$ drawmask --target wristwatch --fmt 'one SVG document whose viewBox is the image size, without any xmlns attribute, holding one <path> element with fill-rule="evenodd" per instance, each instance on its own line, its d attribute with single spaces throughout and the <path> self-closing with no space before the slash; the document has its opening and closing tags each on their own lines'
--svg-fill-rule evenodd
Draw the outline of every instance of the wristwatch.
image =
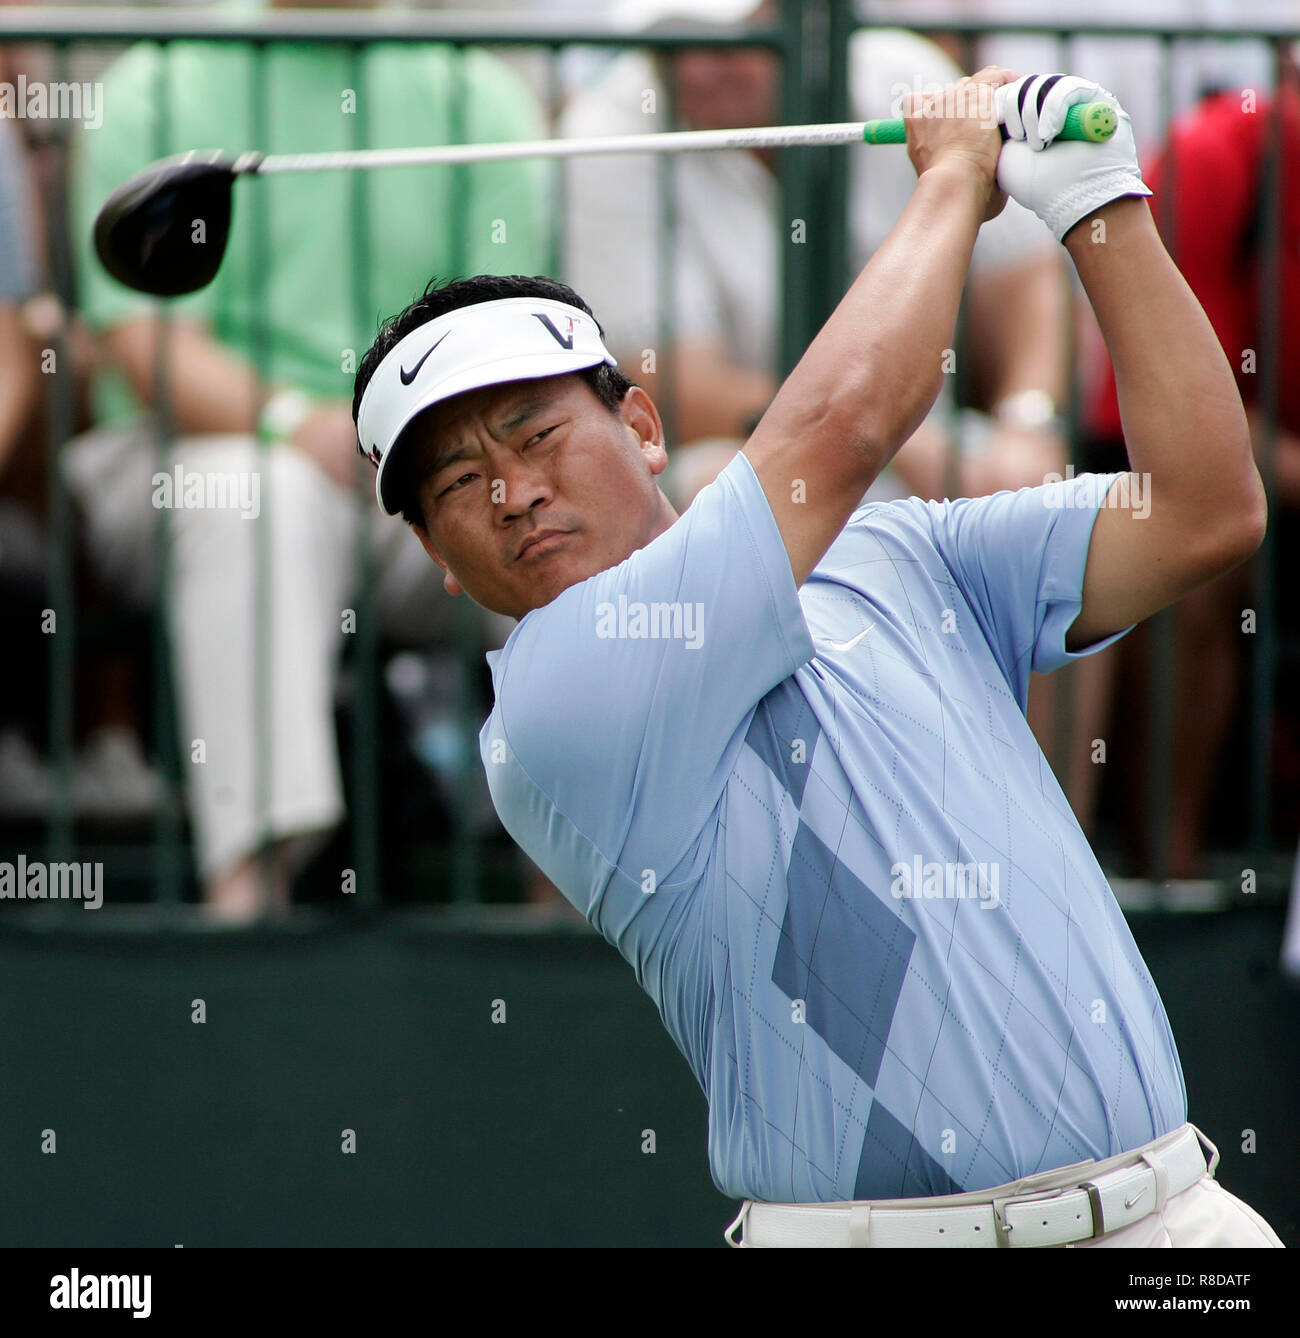
<svg viewBox="0 0 1300 1338">
<path fill-rule="evenodd" d="M 994 406 L 993 415 L 999 424 L 1012 428 L 1032 430 L 1046 430 L 1060 433 L 1063 429 L 1063 421 L 1052 398 L 1046 391 L 1039 389 L 1027 389 L 1007 395 Z"/>
<path fill-rule="evenodd" d="M 310 414 L 314 407 L 310 398 L 300 391 L 290 388 L 274 391 L 266 400 L 258 420 L 257 433 L 260 440 L 268 443 L 289 442 L 302 423 Z"/>
</svg>

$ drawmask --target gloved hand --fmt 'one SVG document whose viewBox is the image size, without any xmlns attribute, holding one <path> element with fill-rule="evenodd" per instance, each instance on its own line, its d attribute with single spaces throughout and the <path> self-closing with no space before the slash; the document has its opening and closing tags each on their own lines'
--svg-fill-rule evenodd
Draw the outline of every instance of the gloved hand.
<svg viewBox="0 0 1300 1338">
<path fill-rule="evenodd" d="M 1028 75 L 995 90 L 995 109 L 1009 136 L 1000 153 L 996 179 L 1000 189 L 1041 218 L 1060 242 L 1074 224 L 1111 201 L 1129 195 L 1148 196 L 1152 194 L 1141 178 L 1130 118 L 1110 92 L 1090 81 L 1070 75 Z M 1118 124 L 1112 137 L 1104 142 L 1056 141 L 1070 105 L 1097 100 L 1107 101 L 1116 109 Z"/>
</svg>

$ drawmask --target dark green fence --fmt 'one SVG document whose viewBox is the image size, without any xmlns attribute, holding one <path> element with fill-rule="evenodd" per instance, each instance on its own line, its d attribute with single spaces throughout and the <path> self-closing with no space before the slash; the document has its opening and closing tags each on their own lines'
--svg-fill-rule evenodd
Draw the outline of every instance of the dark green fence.
<svg viewBox="0 0 1300 1338">
<path fill-rule="evenodd" d="M 50 53 L 54 78 L 67 79 L 75 61 L 137 41 L 246 41 L 261 50 L 297 41 L 342 45 L 356 56 L 374 41 L 426 41 L 530 56 L 541 62 L 540 95 L 553 122 L 565 91 L 564 61 L 575 52 L 655 51 L 671 62 L 684 48 L 751 46 L 772 52 L 782 65 L 782 112 L 787 123 L 843 120 L 851 114 L 849 48 L 860 21 L 843 0 L 785 1 L 770 24 L 748 28 L 666 25 L 633 36 L 623 29 L 459 13 L 368 13 L 277 11 L 233 20 L 200 11 L 8 9 L 0 11 L 0 41 L 34 43 Z M 47 377 L 50 561 L 45 606 L 58 614 L 58 634 L 18 633 L 45 667 L 46 681 L 33 697 L 44 704 L 44 736 L 57 778 L 52 802 L 40 826 L 0 824 L 0 846 L 43 852 L 49 860 L 105 858 L 129 896 L 173 908 L 192 896 L 170 650 L 163 617 L 152 617 L 152 741 L 168 787 L 149 831 L 110 832 L 79 821 L 72 799 L 75 679 L 93 654 L 103 619 L 88 628 L 79 614 L 74 576 L 75 520 L 55 464 L 76 422 L 68 376 Z M 409 885 L 435 879 L 434 899 L 480 902 L 506 899 L 521 874 L 509 844 L 474 831 L 464 797 L 481 787 L 475 733 L 487 705 L 482 662 L 475 651 L 456 676 L 464 774 L 449 798 L 450 830 L 441 843 L 403 842 L 385 802 L 393 782 L 385 756 L 384 647 L 373 607 L 363 596 L 349 652 L 347 732 L 348 831 L 330 858 L 356 871 L 357 901 L 372 906 L 408 900 Z M 1254 566 L 1257 629 L 1247 648 L 1248 677 L 1228 795 L 1242 810 L 1216 841 L 1217 869 L 1226 892 L 1240 869 L 1254 869 L 1264 895 L 1279 895 L 1289 870 L 1296 799 L 1277 821 L 1275 721 L 1300 658 L 1294 629 L 1278 621 L 1279 557 L 1272 531 Z M 783 226 L 779 369 L 791 367 L 852 278 L 846 226 L 848 149 L 785 150 L 780 163 L 781 217 L 806 221 L 806 245 Z M 1171 778 L 1171 625 L 1168 613 L 1156 620 L 1146 707 L 1154 726 L 1147 771 L 1150 879 L 1158 884 Z M 1266 255 L 1258 349 L 1266 405 L 1277 389 L 1278 255 L 1284 241 L 1277 204 L 1281 138 L 1273 133 L 1261 215 Z M 68 122 L 50 121 L 44 127 L 50 230 L 49 281 L 69 318 L 76 312 L 75 278 L 63 219 Z M 1202 40 L 1265 43 L 1279 64 L 1291 34 L 1282 30 L 1229 34 L 1209 28 L 1088 28 L 1087 32 L 1158 40 L 1168 73 L 1177 53 Z M 1079 30 L 1043 25 L 928 21 L 916 29 L 947 36 L 952 49 L 972 60 L 977 41 L 991 32 L 1053 34 L 1061 68 L 1068 68 Z M 549 224 L 557 267 L 563 251 L 564 189 L 557 175 Z M 358 312 L 371 311 L 362 266 L 338 280 L 350 286 Z M 675 209 L 666 191 L 660 256 L 671 255 Z M 166 583 L 169 512 L 160 509 L 159 579 Z M 67 366 L 69 327 L 65 323 L 49 339 L 60 366 Z M 664 292 L 660 328 L 663 341 L 673 339 L 673 304 Z M 358 186 L 354 235 L 364 250 L 365 215 Z M 163 412 L 157 450 L 165 462 L 170 435 Z M 361 588 L 368 589 L 365 543 L 356 554 Z M 1058 735 L 1067 738 L 1071 701 L 1064 697 Z M 352 119 L 356 145 L 366 143 L 365 116 Z M 673 386 L 665 378 L 665 417 L 673 419 Z M 1172 79 L 1162 79 L 1164 112 L 1170 111 Z M 362 488 L 356 506 L 367 513 L 374 499 Z M 1266 451 L 1262 470 L 1271 479 L 1271 457 Z M 260 98 L 253 119 L 269 114 Z M 265 691 L 257 715 L 267 722 Z M 275 264 L 262 247 L 261 266 Z M 258 191 L 246 195 L 256 211 Z"/>
<path fill-rule="evenodd" d="M 707 1104 L 649 1002 L 615 953 L 593 935 L 546 932 L 463 933 L 389 916 L 361 931 L 162 937 L 147 927 L 58 940 L 10 925 L 0 932 L 0 1006 L 6 1079 L 0 1134 L 6 1205 L 0 1232 L 3 1247 L 718 1246 L 736 1207 L 713 1187 L 707 1166 Z M 1186 1073 L 1190 1117 L 1220 1149 L 1219 1182 L 1266 1217 L 1288 1247 L 1300 1246 L 1294 1114 L 1300 1080 L 1294 1061 L 1300 994 L 1285 990 L 1272 967 L 1282 918 L 1275 908 L 1140 918 L 1134 932 L 1166 1005 Z"/>
<path fill-rule="evenodd" d="M 55 464 L 76 422 L 67 378 L 48 377 L 50 567 L 42 605 L 58 613 L 58 635 L 10 630 L 14 655 L 43 667 L 29 694 L 57 775 L 53 804 L 38 820 L 0 821 L 0 854 L 106 862 L 117 890 L 104 914 L 82 917 L 80 906 L 4 907 L 0 998 L 8 1082 L 3 1126 L 8 1245 L 718 1244 L 731 1207 L 708 1182 L 704 1101 L 623 962 L 585 929 L 492 933 L 521 876 L 512 847 L 475 831 L 454 795 L 448 831 L 395 849 L 398 801 L 385 753 L 384 653 L 373 610 L 362 606 L 350 656 L 346 721 L 349 821 L 329 858 L 358 872 L 357 911 L 386 912 L 340 925 L 302 913 L 277 932 L 232 936 L 158 933 L 189 922 L 181 907 L 193 897 L 167 633 L 160 616 L 147 621 L 154 684 L 151 735 L 170 790 L 148 829 L 117 831 L 79 821 L 72 800 L 75 681 L 107 631 L 76 604 L 74 516 Z M 1254 564 L 1259 628 L 1251 643 L 1240 749 L 1227 785 L 1244 799 L 1237 821 L 1216 836 L 1219 868 L 1258 870 L 1258 894 L 1217 915 L 1136 917 L 1135 933 L 1165 999 L 1187 1072 L 1191 1115 L 1221 1147 L 1222 1181 L 1268 1217 L 1289 1245 L 1300 1243 L 1288 1169 L 1294 1164 L 1296 1002 L 1274 973 L 1281 916 L 1275 906 L 1288 876 L 1295 832 L 1276 822 L 1274 723 L 1300 656 L 1277 611 L 1286 579 L 1272 538 Z M 242 40 L 261 46 L 311 39 L 360 50 L 375 40 L 432 41 L 540 56 L 543 99 L 553 119 L 560 107 L 565 54 L 751 44 L 782 61 L 783 119 L 789 123 L 849 120 L 849 41 L 859 22 L 841 0 L 786 0 L 772 25 L 748 30 L 664 27 L 648 34 L 465 14 L 271 13 L 233 23 L 201 11 L 0 9 L 0 41 L 42 43 L 60 80 L 87 51 L 143 40 Z M 812 244 L 797 244 L 782 225 L 782 369 L 791 367 L 850 280 L 844 150 L 791 150 L 781 160 L 782 220 L 805 219 Z M 77 301 L 63 214 L 67 123 L 47 126 L 50 285 L 70 317 Z M 1158 830 L 1170 781 L 1169 624 L 1165 618 L 1150 665 L 1152 823 Z M 1259 341 L 1266 388 L 1278 384 L 1278 135 L 1261 213 L 1268 258 Z M 463 742 L 472 743 L 484 708 L 481 661 L 473 655 L 455 678 Z M 1219 29 L 1105 29 L 1157 36 L 1168 59 L 1180 42 L 1225 38 Z M 919 24 L 971 49 L 988 24 Z M 1057 34 L 1062 67 L 1070 68 L 1071 32 L 1033 25 L 999 25 L 995 31 Z M 558 264 L 565 200 L 557 180 L 551 236 Z M 1267 44 L 1280 61 L 1287 31 L 1236 35 Z M 360 271 L 342 276 L 360 310 L 370 310 Z M 456 902 L 433 918 L 391 913 L 435 901 Z M 71 348 L 66 323 L 48 337 L 61 367 Z M 662 254 L 671 254 L 672 199 L 664 199 Z M 479 782 L 476 749 L 470 746 L 463 792 Z M 672 303 L 663 303 L 661 338 L 672 340 Z M 58 1155 L 40 1151 L 45 1129 L 56 1130 Z M 492 1023 L 494 1000 L 505 1000 L 508 1021 Z"/>
</svg>

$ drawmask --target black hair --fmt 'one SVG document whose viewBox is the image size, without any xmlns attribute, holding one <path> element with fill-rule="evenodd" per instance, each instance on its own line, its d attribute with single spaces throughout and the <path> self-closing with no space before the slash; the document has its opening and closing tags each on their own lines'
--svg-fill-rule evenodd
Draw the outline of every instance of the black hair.
<svg viewBox="0 0 1300 1338">
<path fill-rule="evenodd" d="M 459 308 L 508 298 L 535 297 L 566 303 L 596 319 L 588 304 L 569 286 L 547 277 L 481 275 L 452 281 L 430 280 L 423 294 L 399 313 L 383 321 L 374 341 L 362 359 L 355 377 L 352 416 L 356 421 L 364 392 L 381 361 L 405 336 L 426 323 Z M 622 372 L 606 363 L 578 371 L 600 403 L 611 412 L 617 412 L 633 382 Z M 393 462 L 400 472 L 391 486 L 402 499 L 402 517 L 409 525 L 425 523 L 418 496 L 408 482 L 408 472 L 400 458 Z M 602 339 L 605 331 L 596 320 Z"/>
</svg>

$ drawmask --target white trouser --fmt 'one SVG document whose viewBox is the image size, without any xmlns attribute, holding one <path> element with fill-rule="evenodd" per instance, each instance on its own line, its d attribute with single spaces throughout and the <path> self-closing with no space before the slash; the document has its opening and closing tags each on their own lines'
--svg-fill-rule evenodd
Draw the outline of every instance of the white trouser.
<svg viewBox="0 0 1300 1338">
<path fill-rule="evenodd" d="M 268 840 L 329 829 L 343 817 L 342 787 L 333 713 L 336 670 L 344 639 L 344 611 L 357 603 L 358 536 L 365 523 L 381 623 L 409 643 L 450 642 L 463 617 L 442 588 L 440 573 L 402 520 L 382 516 L 372 502 L 363 519 L 357 498 L 340 488 L 303 454 L 289 447 L 261 448 L 250 434 L 178 437 L 161 463 L 147 420 L 122 427 L 97 430 L 67 444 L 63 469 L 82 512 L 89 552 L 106 581 L 139 604 L 153 604 L 160 508 L 155 505 L 155 473 L 194 477 L 231 474 L 244 485 L 243 505 L 188 507 L 176 496 L 166 513 L 171 549 L 166 610 L 178 696 L 181 764 L 187 780 L 200 876 L 206 879 L 228 870 Z M 267 666 L 259 688 L 258 659 Z"/>
<path fill-rule="evenodd" d="M 1300 849 L 1298 849 L 1292 875 L 1287 916 L 1284 931 L 1282 951 L 1282 965 L 1287 974 L 1296 981 L 1300 981 Z"/>
<path fill-rule="evenodd" d="M 724 1235 L 729 1244 L 745 1247 L 973 1247 L 1028 1246 L 1173 1248 L 1231 1246 L 1282 1248 L 1282 1242 L 1259 1214 L 1220 1186 L 1213 1177 L 1219 1158 L 1218 1150 L 1194 1125 L 1186 1124 L 1141 1148 L 1103 1160 L 1077 1164 L 985 1190 L 939 1197 L 823 1204 L 764 1204 L 747 1201 Z M 1202 1144 L 1212 1153 L 1208 1168 L 1201 1150 Z"/>
</svg>

